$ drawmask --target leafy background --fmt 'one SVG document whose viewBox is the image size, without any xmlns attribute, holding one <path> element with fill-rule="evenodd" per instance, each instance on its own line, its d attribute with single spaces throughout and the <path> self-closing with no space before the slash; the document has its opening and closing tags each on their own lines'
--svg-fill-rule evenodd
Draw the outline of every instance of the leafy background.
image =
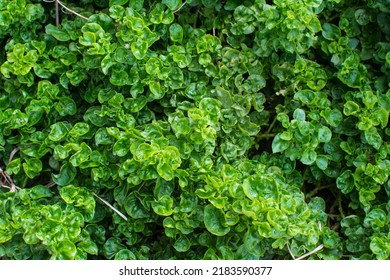
<svg viewBox="0 0 390 280">
<path fill-rule="evenodd" d="M 0 71 L 0 259 L 289 259 L 303 256 L 313 259 L 389 259 L 390 249 L 389 117 L 390 103 L 390 2 L 386 0 L 284 0 L 267 1 L 167 0 L 95 0 L 67 1 L 64 5 L 81 16 L 60 10 L 60 23 L 57 27 L 54 2 L 35 0 L 0 0 Z"/>
</svg>

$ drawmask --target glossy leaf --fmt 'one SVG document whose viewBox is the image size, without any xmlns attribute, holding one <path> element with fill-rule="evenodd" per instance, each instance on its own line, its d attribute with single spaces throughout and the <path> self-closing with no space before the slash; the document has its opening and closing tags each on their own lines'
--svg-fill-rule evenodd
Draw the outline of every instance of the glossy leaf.
<svg viewBox="0 0 390 280">
<path fill-rule="evenodd" d="M 225 218 L 224 214 L 222 210 L 218 209 L 211 205 L 206 205 L 204 209 L 204 223 L 208 231 L 213 234 L 219 236 L 223 236 L 227 234 L 230 230 L 230 227 L 226 226 L 225 223 Z"/>
<path fill-rule="evenodd" d="M 155 213 L 161 216 L 168 216 L 172 214 L 173 212 L 172 205 L 173 207 L 173 200 L 170 196 L 164 195 L 161 197 L 156 201 L 152 202 L 152 204 L 151 205 Z"/>
<path fill-rule="evenodd" d="M 59 174 L 52 174 L 52 179 L 57 185 L 61 186 L 65 186 L 70 184 L 75 178 L 77 174 L 76 168 L 71 164 L 67 163 L 63 165 L 62 164 Z"/>
</svg>

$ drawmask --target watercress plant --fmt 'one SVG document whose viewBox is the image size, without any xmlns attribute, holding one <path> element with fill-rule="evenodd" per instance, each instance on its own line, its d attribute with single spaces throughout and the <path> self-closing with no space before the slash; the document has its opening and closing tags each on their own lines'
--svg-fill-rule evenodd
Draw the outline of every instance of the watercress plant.
<svg viewBox="0 0 390 280">
<path fill-rule="evenodd" d="M 290 259 L 305 255 L 312 259 L 388 259 L 390 252 L 389 114 L 390 109 L 390 7 L 388 1 L 354 0 L 273 0 L 190 0 L 185 1 L 113 0 L 87 0 L 62 2 L 70 13 L 60 12 L 58 17 L 53 3 L 39 0 L 0 0 L 0 93 L 0 259 Z"/>
</svg>

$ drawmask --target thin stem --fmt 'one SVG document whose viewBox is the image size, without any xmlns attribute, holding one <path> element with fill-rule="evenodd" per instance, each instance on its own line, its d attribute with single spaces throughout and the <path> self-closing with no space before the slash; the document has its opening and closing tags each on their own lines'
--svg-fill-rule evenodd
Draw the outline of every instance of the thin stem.
<svg viewBox="0 0 390 280">
<path fill-rule="evenodd" d="M 56 4 L 57 3 L 62 6 L 65 10 L 69 11 L 69 12 L 74 14 L 81 18 L 83 18 L 83 19 L 88 21 L 90 19 L 86 17 L 81 15 L 73 10 L 67 7 L 61 2 L 58 0 L 56 0 Z"/>
<path fill-rule="evenodd" d="M 265 134 L 260 134 L 256 136 L 257 140 L 268 139 L 276 136 L 278 134 L 274 133 L 263 133 Z"/>
<path fill-rule="evenodd" d="M 139 192 L 144 185 L 145 185 L 145 181 L 143 181 L 138 189 Z"/>
<path fill-rule="evenodd" d="M 49 182 L 49 183 L 45 185 L 49 188 L 56 186 L 55 185 L 57 184 L 54 182 Z"/>
<path fill-rule="evenodd" d="M 277 118 L 275 117 L 270 125 L 270 126 L 266 132 L 266 134 L 269 134 L 272 130 L 277 120 Z"/>
<path fill-rule="evenodd" d="M 56 22 L 56 26 L 59 26 L 59 11 L 58 0 L 55 0 L 55 14 Z"/>
<path fill-rule="evenodd" d="M 318 191 L 329 188 L 329 187 L 333 186 L 333 184 L 330 184 L 326 185 L 322 185 L 324 186 L 318 185 L 313 189 L 313 190 L 308 193 L 307 192 L 306 198 L 310 198 L 318 192 Z"/>
<path fill-rule="evenodd" d="M 323 249 L 324 245 L 322 244 L 320 245 L 310 252 L 307 253 L 295 259 L 296 260 L 300 260 L 305 258 L 313 254 L 314 254 Z"/>
<path fill-rule="evenodd" d="M 345 216 L 342 206 L 341 194 L 339 193 L 337 198 L 338 202 L 338 209 L 340 213 L 342 218 L 345 218 Z"/>
<path fill-rule="evenodd" d="M 11 162 L 15 154 L 15 153 L 19 151 L 19 148 L 18 147 L 14 148 L 11 152 L 9 157 L 9 161 L 7 162 Z"/>
<path fill-rule="evenodd" d="M 294 261 L 296 259 L 290 248 L 289 244 L 287 242 L 287 248 L 290 254 Z"/>
<path fill-rule="evenodd" d="M 96 197 L 102 202 L 110 208 L 116 213 L 123 219 L 126 221 L 127 221 L 127 217 L 118 210 L 115 208 L 109 203 L 105 200 L 101 198 L 96 194 L 93 191 L 92 194 Z"/>
<path fill-rule="evenodd" d="M 181 6 L 180 4 L 180 7 L 173 11 L 173 13 L 177 13 L 179 11 L 186 5 L 186 1 L 185 0 L 182 4 Z"/>
<path fill-rule="evenodd" d="M 20 190 L 21 188 L 15 185 L 12 179 L 4 169 L 3 171 L 0 167 L 0 174 L 4 179 L 6 183 L 7 184 L 11 186 L 7 188 L 11 189 L 10 190 L 10 192 L 15 192 L 16 190 Z M 7 187 L 4 183 L 0 181 L 2 187 Z"/>
<path fill-rule="evenodd" d="M 317 247 L 313 250 L 301 256 L 296 258 L 293 254 L 288 243 L 287 244 L 287 248 L 290 254 L 294 261 L 295 260 L 301 260 L 313 254 L 314 254 L 323 249 L 324 245 L 322 244 Z"/>
</svg>

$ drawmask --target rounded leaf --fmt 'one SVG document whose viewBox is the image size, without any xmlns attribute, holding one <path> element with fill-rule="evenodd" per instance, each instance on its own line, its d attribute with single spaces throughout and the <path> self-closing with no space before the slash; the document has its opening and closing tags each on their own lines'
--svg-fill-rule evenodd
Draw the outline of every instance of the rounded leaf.
<svg viewBox="0 0 390 280">
<path fill-rule="evenodd" d="M 57 243 L 56 242 L 55 248 L 56 252 L 55 254 L 57 259 L 62 260 L 73 260 L 75 257 L 77 253 L 77 249 L 74 243 L 68 240 L 64 240 Z"/>
<path fill-rule="evenodd" d="M 181 236 L 175 241 L 174 246 L 175 250 L 179 252 L 185 252 L 189 250 L 191 246 L 191 243 L 189 239 L 185 236 Z"/>
<path fill-rule="evenodd" d="M 164 195 L 157 200 L 158 201 L 153 201 L 151 205 L 155 213 L 161 216 L 168 216 L 172 214 L 173 212 L 173 200 L 170 196 L 166 195 Z"/>
<path fill-rule="evenodd" d="M 205 206 L 204 211 L 204 223 L 208 231 L 213 234 L 219 236 L 223 236 L 227 234 L 230 230 L 230 227 L 226 226 L 226 222 L 224 212 L 210 204 Z"/>
<path fill-rule="evenodd" d="M 278 200 L 279 194 L 278 187 L 276 181 L 272 177 L 264 175 L 256 174 L 246 179 L 243 183 L 243 189 L 246 196 L 252 200 L 259 199 L 257 198 L 271 199 Z"/>
</svg>

